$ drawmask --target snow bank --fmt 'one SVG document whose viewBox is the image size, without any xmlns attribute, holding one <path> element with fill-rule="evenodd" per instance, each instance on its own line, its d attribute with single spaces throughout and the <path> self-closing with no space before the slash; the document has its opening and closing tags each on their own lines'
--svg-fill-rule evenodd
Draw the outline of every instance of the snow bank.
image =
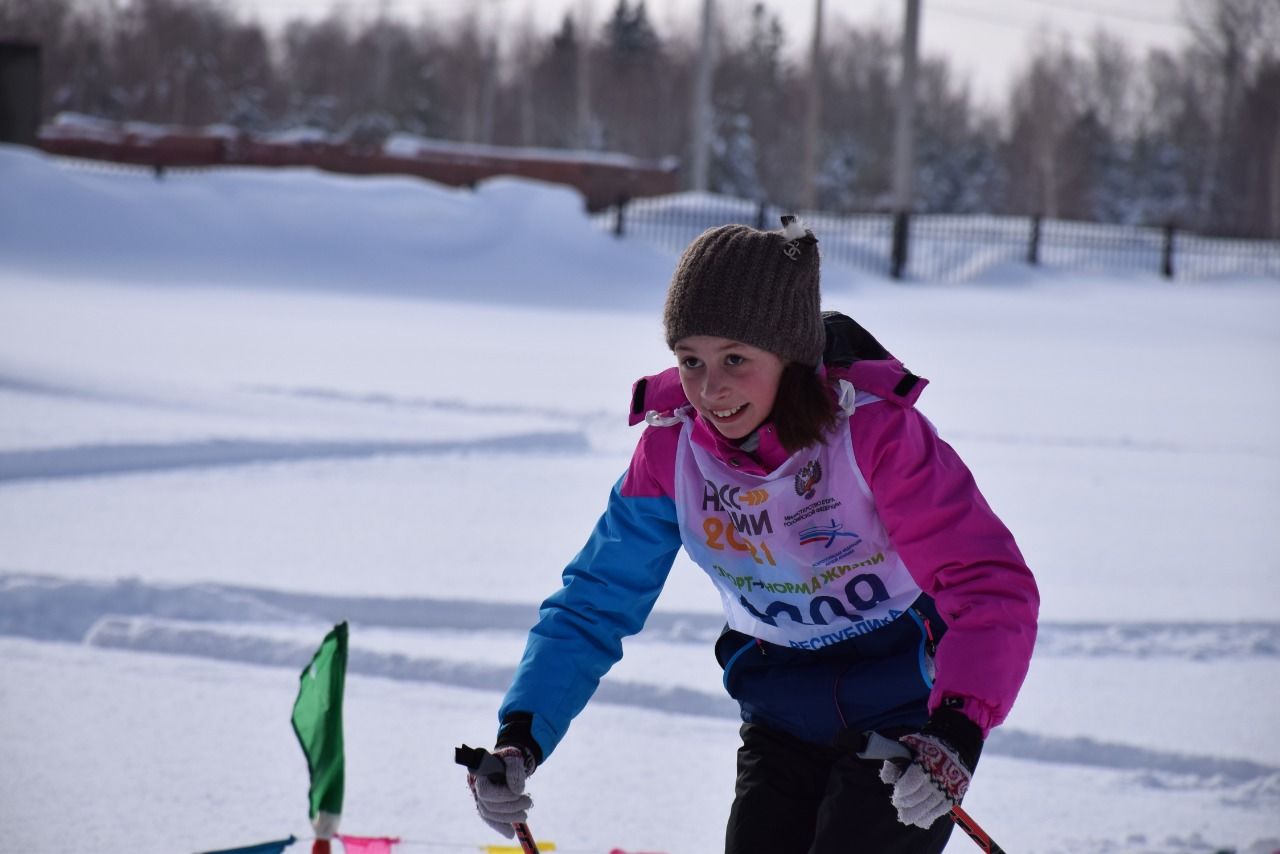
<svg viewBox="0 0 1280 854">
<path fill-rule="evenodd" d="M 591 224 L 578 194 L 569 189 L 518 178 L 496 178 L 481 182 L 474 191 L 453 189 L 409 177 L 342 177 L 307 169 L 225 169 L 167 173 L 159 180 L 148 170 L 125 168 L 79 170 L 73 161 L 59 161 L 20 147 L 0 145 L 0 253 L 8 270 L 126 281 L 191 282 L 354 289 L 366 292 L 566 307 L 659 307 L 672 264 L 665 252 L 624 247 Z"/>
</svg>

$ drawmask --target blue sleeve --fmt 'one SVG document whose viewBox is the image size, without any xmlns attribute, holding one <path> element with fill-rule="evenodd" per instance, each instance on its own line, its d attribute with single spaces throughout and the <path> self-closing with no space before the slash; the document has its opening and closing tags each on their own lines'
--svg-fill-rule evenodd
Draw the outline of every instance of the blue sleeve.
<svg viewBox="0 0 1280 854">
<path fill-rule="evenodd" d="M 532 733 L 546 760 L 558 744 L 573 718 L 583 709 L 606 672 L 622 657 L 622 638 L 639 632 L 663 587 L 681 544 L 674 503 L 669 497 L 631 497 L 620 494 L 621 480 L 612 489 L 607 506 L 586 545 L 563 571 L 563 587 L 543 602 L 538 622 L 530 632 L 522 659 L 499 711 L 500 720 L 512 711 L 533 714 Z"/>
</svg>

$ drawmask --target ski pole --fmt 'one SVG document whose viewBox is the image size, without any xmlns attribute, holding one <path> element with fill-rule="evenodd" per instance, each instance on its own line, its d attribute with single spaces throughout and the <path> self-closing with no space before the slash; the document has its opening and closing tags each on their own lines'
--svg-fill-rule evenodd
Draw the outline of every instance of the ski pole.
<svg viewBox="0 0 1280 854">
<path fill-rule="evenodd" d="M 483 748 L 472 748 L 464 745 L 455 749 L 455 762 L 478 776 L 483 775 L 496 784 L 505 784 L 505 766 L 503 762 Z M 533 837 L 526 822 L 513 822 L 512 826 L 523 850 L 524 854 L 540 854 Z"/>
<path fill-rule="evenodd" d="M 866 748 L 857 754 L 860 758 L 873 760 L 910 761 L 914 758 L 909 748 L 899 742 L 871 731 L 867 736 Z M 947 816 L 974 841 L 985 854 L 1007 854 L 959 805 L 953 805 Z"/>
<path fill-rule="evenodd" d="M 1006 854 L 1002 848 L 992 840 L 989 835 L 958 805 L 954 805 L 950 811 L 949 816 L 981 849 L 988 854 Z"/>
</svg>

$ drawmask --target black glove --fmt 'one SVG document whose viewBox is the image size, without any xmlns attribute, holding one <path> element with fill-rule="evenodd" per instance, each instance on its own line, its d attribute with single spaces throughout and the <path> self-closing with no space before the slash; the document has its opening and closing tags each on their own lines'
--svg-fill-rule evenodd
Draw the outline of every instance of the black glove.
<svg viewBox="0 0 1280 854">
<path fill-rule="evenodd" d="M 899 821 L 904 824 L 927 828 L 961 802 L 966 792 L 982 748 L 981 729 L 958 710 L 944 707 L 937 710 L 920 732 L 903 736 L 899 740 L 913 752 L 913 761 L 905 767 L 892 760 L 884 762 L 880 774 L 882 781 L 893 785 L 892 802 L 897 809 Z"/>
</svg>

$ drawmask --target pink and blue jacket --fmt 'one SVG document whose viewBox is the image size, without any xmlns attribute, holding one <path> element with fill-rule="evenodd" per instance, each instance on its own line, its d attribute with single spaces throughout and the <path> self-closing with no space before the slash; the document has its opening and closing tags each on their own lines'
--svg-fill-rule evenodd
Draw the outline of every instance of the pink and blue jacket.
<svg viewBox="0 0 1280 854">
<path fill-rule="evenodd" d="M 621 640 L 641 630 L 682 545 L 718 586 L 729 625 L 717 648 L 727 690 L 741 705 L 743 719 L 773 725 L 808 741 L 830 744 L 841 731 L 919 726 L 946 699 L 986 733 L 1006 717 L 1025 677 L 1036 635 L 1039 592 L 1012 536 L 985 501 L 967 468 L 914 405 L 927 381 L 913 376 L 894 358 L 822 370 L 839 391 L 846 419 L 820 452 L 788 454 L 766 421 L 752 454 L 725 439 L 688 407 L 675 367 L 640 381 L 634 387 L 631 422 L 650 421 L 587 544 L 563 571 L 563 587 L 545 601 L 498 716 L 525 713 L 545 760 L 622 652 Z"/>
</svg>

